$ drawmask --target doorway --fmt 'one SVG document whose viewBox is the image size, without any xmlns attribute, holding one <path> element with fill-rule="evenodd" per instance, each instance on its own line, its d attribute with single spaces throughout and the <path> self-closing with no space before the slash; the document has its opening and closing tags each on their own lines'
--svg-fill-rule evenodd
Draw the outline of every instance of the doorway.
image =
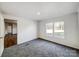
<svg viewBox="0 0 79 59">
<path fill-rule="evenodd" d="M 4 44 L 4 48 L 7 48 L 17 44 L 17 21 L 16 20 L 4 19 L 5 25 L 5 31 Z"/>
</svg>

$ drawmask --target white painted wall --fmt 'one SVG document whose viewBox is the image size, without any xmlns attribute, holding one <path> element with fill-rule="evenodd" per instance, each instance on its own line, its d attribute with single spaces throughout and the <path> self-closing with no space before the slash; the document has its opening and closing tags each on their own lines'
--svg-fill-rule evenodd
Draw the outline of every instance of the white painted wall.
<svg viewBox="0 0 79 59">
<path fill-rule="evenodd" d="M 32 40 L 36 38 L 37 38 L 37 27 L 36 29 L 37 25 L 36 27 L 36 22 L 31 20 L 27 20 L 23 19 L 25 20 L 21 19 L 23 20 L 18 20 L 18 44 Z"/>
<path fill-rule="evenodd" d="M 79 50 L 79 44 L 78 35 L 77 31 L 78 33 L 78 24 L 77 19 L 78 21 L 77 13 L 70 13 L 72 14 L 65 15 L 61 17 L 54 18 L 46 20 L 41 20 L 39 24 L 39 32 L 37 33 L 39 33 L 38 37 L 44 38 L 44 39 L 52 41 L 58 43 L 69 46 L 76 48 L 78 48 Z M 45 24 L 49 22 L 56 22 L 57 21 L 64 21 L 65 33 L 64 34 L 65 38 L 63 39 L 56 38 L 52 36 L 52 37 L 47 36 L 45 32 Z"/>
<path fill-rule="evenodd" d="M 4 19 L 1 13 L 0 14 L 0 56 L 1 56 L 4 49 Z"/>
<path fill-rule="evenodd" d="M 17 24 L 13 24 L 13 34 L 17 34 Z"/>
<path fill-rule="evenodd" d="M 0 29 L 0 37 L 4 37 L 4 19 L 2 14 L 0 12 L 0 26 L 1 24 Z"/>
<path fill-rule="evenodd" d="M 79 7 L 78 9 L 78 36 L 79 34 Z M 78 37 L 79 39 L 79 36 Z"/>
<path fill-rule="evenodd" d="M 8 27 L 7 29 L 8 24 L 6 22 L 5 25 L 5 34 L 8 34 Z"/>
</svg>

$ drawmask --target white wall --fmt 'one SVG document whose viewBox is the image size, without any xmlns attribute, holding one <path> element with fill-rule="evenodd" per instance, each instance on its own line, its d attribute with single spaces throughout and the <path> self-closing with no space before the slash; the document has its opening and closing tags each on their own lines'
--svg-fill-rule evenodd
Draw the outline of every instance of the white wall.
<svg viewBox="0 0 79 59">
<path fill-rule="evenodd" d="M 78 9 L 78 34 L 79 36 L 79 7 Z M 79 37 L 78 37 L 78 38 L 79 38 Z"/>
<path fill-rule="evenodd" d="M 13 24 L 13 34 L 17 34 L 17 24 Z"/>
<path fill-rule="evenodd" d="M 78 48 L 79 50 L 79 44 L 78 35 L 77 31 L 78 33 L 78 24 L 77 19 L 78 21 L 77 13 L 73 13 L 59 17 L 46 20 L 41 20 L 39 24 L 39 29 L 40 29 L 38 33 L 39 33 L 39 36 L 37 37 L 43 38 L 47 40 L 48 40 L 58 43 L 69 46 L 76 48 Z M 56 38 L 52 36 L 52 37 L 47 36 L 45 32 L 45 24 L 49 22 L 56 22 L 57 21 L 64 21 L 65 32 L 64 35 L 65 38 L 63 39 Z"/>
<path fill-rule="evenodd" d="M 29 20 L 27 20 L 23 19 L 25 20 L 22 19 L 20 20 L 18 20 L 18 25 L 17 23 L 18 27 L 18 44 L 32 40 L 36 38 L 37 38 L 37 29 L 36 26 L 37 28 L 36 24 L 37 25 L 35 21 Z"/>
<path fill-rule="evenodd" d="M 4 19 L 1 13 L 0 14 L 0 56 L 1 56 L 4 49 Z"/>
<path fill-rule="evenodd" d="M 5 23 L 5 34 L 8 34 L 8 28 L 7 30 L 8 25 L 9 24 Z"/>
</svg>

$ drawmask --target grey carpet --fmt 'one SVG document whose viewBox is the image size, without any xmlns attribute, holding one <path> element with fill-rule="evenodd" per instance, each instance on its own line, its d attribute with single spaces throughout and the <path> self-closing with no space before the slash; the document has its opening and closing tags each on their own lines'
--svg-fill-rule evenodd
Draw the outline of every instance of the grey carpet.
<svg viewBox="0 0 79 59">
<path fill-rule="evenodd" d="M 79 52 L 73 49 L 63 46 L 56 44 L 53 43 L 48 41 L 37 39 L 38 40 L 34 40 L 18 45 L 17 45 L 4 49 L 2 56 L 3 57 L 74 57 L 79 56 Z"/>
</svg>

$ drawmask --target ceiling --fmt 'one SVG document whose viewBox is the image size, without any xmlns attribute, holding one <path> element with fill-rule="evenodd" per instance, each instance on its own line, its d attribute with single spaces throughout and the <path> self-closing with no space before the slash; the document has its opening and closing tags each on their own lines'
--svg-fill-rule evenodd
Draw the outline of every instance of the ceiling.
<svg viewBox="0 0 79 59">
<path fill-rule="evenodd" d="M 0 2 L 0 8 L 3 14 L 7 14 L 19 17 L 22 17 L 26 19 L 37 20 L 49 19 L 50 18 L 62 16 L 73 12 L 76 12 L 78 8 L 79 4 L 78 2 Z"/>
</svg>

